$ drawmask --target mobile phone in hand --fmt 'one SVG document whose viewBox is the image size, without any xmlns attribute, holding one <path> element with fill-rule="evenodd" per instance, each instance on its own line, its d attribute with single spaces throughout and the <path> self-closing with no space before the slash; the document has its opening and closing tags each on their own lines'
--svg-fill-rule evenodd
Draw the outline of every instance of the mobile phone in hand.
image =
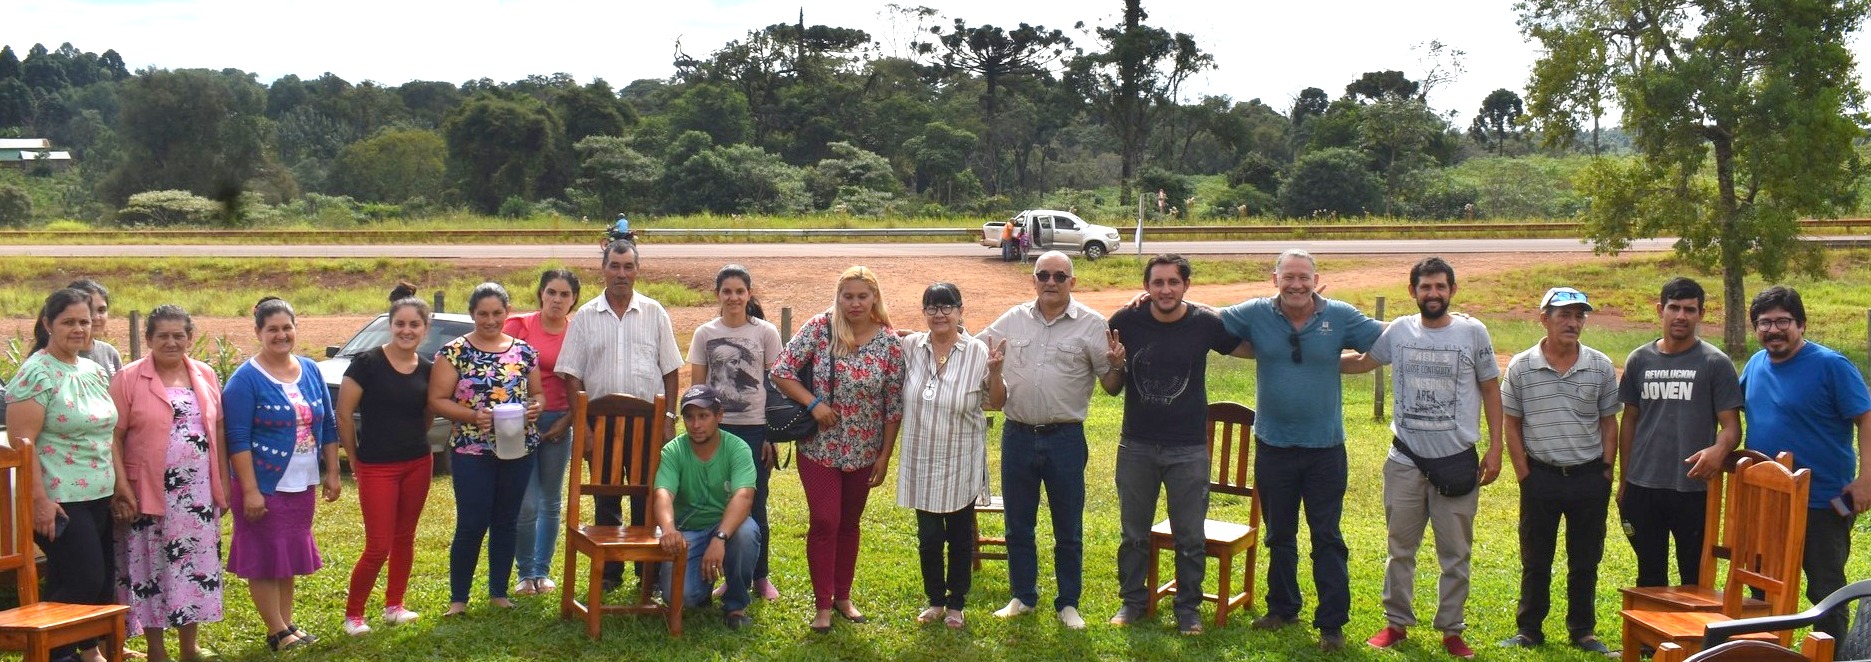
<svg viewBox="0 0 1871 662">
<path fill-rule="evenodd" d="M 56 514 L 55 519 L 55 523 L 53 535 L 51 539 L 55 540 L 63 536 L 70 521 L 68 516 L 61 512 Z"/>
<path fill-rule="evenodd" d="M 1847 517 L 1851 517 L 1855 512 L 1855 504 L 1853 496 L 1850 492 L 1845 492 L 1830 501 L 1830 505 L 1840 516 Z"/>
</svg>

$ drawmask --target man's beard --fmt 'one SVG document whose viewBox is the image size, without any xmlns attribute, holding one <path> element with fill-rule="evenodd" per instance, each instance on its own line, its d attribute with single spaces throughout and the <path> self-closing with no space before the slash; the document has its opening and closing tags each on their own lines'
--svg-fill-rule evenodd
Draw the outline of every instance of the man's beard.
<svg viewBox="0 0 1871 662">
<path fill-rule="evenodd" d="M 1425 319 L 1432 320 L 1439 319 L 1448 314 L 1448 306 L 1446 300 L 1417 301 L 1417 306 L 1421 315 Z M 1433 310 L 1429 307 L 1431 303 L 1441 304 L 1439 307 Z"/>
</svg>

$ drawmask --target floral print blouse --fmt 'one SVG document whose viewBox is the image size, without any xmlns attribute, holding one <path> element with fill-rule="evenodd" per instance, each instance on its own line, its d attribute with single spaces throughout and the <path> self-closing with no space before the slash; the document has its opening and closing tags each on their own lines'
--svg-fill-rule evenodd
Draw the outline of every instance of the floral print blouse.
<svg viewBox="0 0 1871 662">
<path fill-rule="evenodd" d="M 115 477 L 111 461 L 113 432 L 117 418 L 117 411 L 109 394 L 105 369 L 96 362 L 79 356 L 76 365 L 64 363 L 43 350 L 34 353 L 22 363 L 6 390 L 9 403 L 30 400 L 45 407 L 44 427 L 35 442 L 48 498 L 56 502 L 65 503 L 89 501 L 109 497 L 114 493 Z"/>
<path fill-rule="evenodd" d="M 799 380 L 815 394 L 823 394 L 829 382 L 835 391 L 827 400 L 837 414 L 839 423 L 829 429 L 822 429 L 799 443 L 798 453 L 814 462 L 844 471 L 853 471 L 874 465 L 884 442 L 884 426 L 900 423 L 903 415 L 901 392 L 906 371 L 905 355 L 895 330 L 885 324 L 852 354 L 832 358 L 829 350 L 831 331 L 828 315 L 818 315 L 807 321 L 789 343 L 772 369 L 772 377 Z M 813 373 L 802 379 L 798 372 L 810 364 Z M 836 379 L 830 377 L 835 363 Z"/>
<path fill-rule="evenodd" d="M 436 362 L 446 362 L 454 367 L 458 375 L 453 395 L 456 402 L 476 411 L 489 409 L 495 404 L 525 401 L 528 397 L 528 375 L 538 367 L 538 353 L 534 347 L 516 338 L 504 352 L 489 352 L 476 347 L 464 336 L 450 341 L 437 353 Z M 455 423 L 450 440 L 451 446 L 457 453 L 473 455 L 493 454 L 496 438 L 492 426 Z M 526 446 L 529 453 L 536 448 L 540 440 L 537 428 L 533 422 L 526 424 Z"/>
</svg>

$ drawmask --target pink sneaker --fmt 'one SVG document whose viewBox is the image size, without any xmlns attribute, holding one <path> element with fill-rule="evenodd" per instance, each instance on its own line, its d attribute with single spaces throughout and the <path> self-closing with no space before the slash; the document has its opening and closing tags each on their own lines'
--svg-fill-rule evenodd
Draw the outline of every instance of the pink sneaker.
<svg viewBox="0 0 1871 662">
<path fill-rule="evenodd" d="M 755 581 L 754 585 L 755 593 L 763 600 L 771 601 L 780 599 L 781 594 L 768 578 L 762 578 Z"/>
<path fill-rule="evenodd" d="M 1467 645 L 1460 634 L 1454 634 L 1444 637 L 1443 641 L 1443 645 L 1445 649 L 1450 655 L 1459 659 L 1473 659 L 1475 655 L 1474 651 Z"/>
<path fill-rule="evenodd" d="M 1406 640 L 1407 634 L 1405 630 L 1392 626 L 1387 626 L 1366 640 L 1366 644 L 1372 647 L 1381 650 L 1391 649 Z"/>
</svg>

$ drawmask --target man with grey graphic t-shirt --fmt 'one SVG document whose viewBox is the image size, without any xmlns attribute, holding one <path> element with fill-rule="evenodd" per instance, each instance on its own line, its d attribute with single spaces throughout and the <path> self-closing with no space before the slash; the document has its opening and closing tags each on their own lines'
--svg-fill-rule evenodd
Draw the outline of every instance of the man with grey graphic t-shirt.
<svg viewBox="0 0 1871 662">
<path fill-rule="evenodd" d="M 1695 280 L 1678 277 L 1663 285 L 1657 309 L 1665 335 L 1630 352 L 1620 383 L 1620 399 L 1624 405 L 1619 437 L 1622 481 L 1617 486 L 1616 497 L 1637 562 L 1636 586 L 1669 586 L 1670 538 L 1676 542 L 1677 585 L 1698 583 L 1703 543 L 1708 476 L 1720 471 L 1724 458 L 1740 443 L 1740 412 L 1744 399 L 1735 365 L 1719 348 L 1697 337 L 1706 293 Z"/>
<path fill-rule="evenodd" d="M 1439 257 L 1427 257 L 1411 268 L 1410 289 L 1421 314 L 1394 319 L 1367 355 L 1343 360 L 1341 367 L 1348 372 L 1364 372 L 1381 363 L 1394 366 L 1393 445 L 1383 469 L 1384 497 L 1389 552 L 1382 594 L 1387 626 L 1366 641 L 1373 648 L 1390 649 L 1405 641 L 1408 627 L 1418 624 L 1412 605 L 1416 559 L 1426 524 L 1433 524 L 1441 576 L 1434 627 L 1442 635 L 1443 648 L 1453 656 L 1466 659 L 1474 654 L 1463 638 L 1474 520 L 1478 506 L 1478 487 L 1492 482 L 1501 470 L 1503 413 L 1498 382 L 1500 373 L 1486 326 L 1472 317 L 1451 315 L 1448 307 L 1456 291 L 1453 267 Z M 1454 464 L 1463 475 L 1451 483 L 1424 470 L 1433 464 Z M 1483 457 L 1475 453 L 1480 437 L 1479 420 L 1485 410 L 1490 445 Z"/>
</svg>

